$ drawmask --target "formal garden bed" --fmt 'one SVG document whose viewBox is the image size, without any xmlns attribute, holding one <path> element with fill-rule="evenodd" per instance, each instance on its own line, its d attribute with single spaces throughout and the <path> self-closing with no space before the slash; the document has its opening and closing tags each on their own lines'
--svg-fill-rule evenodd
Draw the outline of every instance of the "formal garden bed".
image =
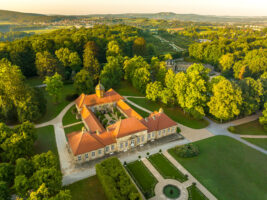
<svg viewBox="0 0 267 200">
<path fill-rule="evenodd" d="M 246 123 L 240 125 L 234 126 L 229 127 L 228 130 L 233 133 L 243 135 L 267 135 L 267 130 L 265 130 L 263 126 L 259 123 L 259 120 L 254 120 L 256 121 L 253 121 Z"/>
<path fill-rule="evenodd" d="M 94 111 L 95 114 L 98 119 L 105 128 L 110 125 L 115 123 L 121 119 L 125 119 L 126 118 L 119 110 L 116 106 L 112 106 L 112 107 L 101 108 Z"/>
<path fill-rule="evenodd" d="M 208 200 L 208 198 L 199 190 L 195 184 L 193 184 L 187 188 L 188 194 L 188 200 Z"/>
<path fill-rule="evenodd" d="M 177 180 L 182 183 L 183 182 L 187 180 L 188 180 L 187 176 L 185 175 L 176 168 L 163 154 L 159 153 L 155 154 L 154 154 L 148 157 L 148 159 L 151 163 L 157 170 L 165 179 L 173 179 Z"/>
<path fill-rule="evenodd" d="M 171 118 L 175 121 L 184 125 L 195 129 L 199 129 L 204 128 L 207 126 L 208 126 L 209 122 L 203 119 L 204 120 L 198 120 L 191 117 L 187 114 L 185 113 L 179 108 L 177 106 L 173 107 L 169 107 L 161 103 L 155 102 L 150 101 L 144 98 L 127 98 L 131 101 L 137 104 L 138 105 L 143 107 L 153 112 L 153 111 L 157 111 L 161 108 L 163 108 L 165 113 Z"/>
<path fill-rule="evenodd" d="M 243 200 L 250 199 L 259 200 L 267 198 L 266 189 L 267 180 L 266 176 L 267 172 L 267 156 L 264 154 L 232 138 L 225 136 L 216 136 L 205 139 L 193 143 L 198 146 L 200 154 L 197 156 L 189 158 L 182 158 L 175 152 L 175 148 L 170 149 L 169 153 L 181 164 L 218 199 L 236 199 Z"/>
<path fill-rule="evenodd" d="M 143 163 L 143 162 L 138 160 L 127 164 L 126 167 L 126 168 L 131 176 L 142 192 L 147 199 L 152 197 L 155 195 L 154 190 L 155 187 L 158 181 L 156 179 Z"/>
</svg>

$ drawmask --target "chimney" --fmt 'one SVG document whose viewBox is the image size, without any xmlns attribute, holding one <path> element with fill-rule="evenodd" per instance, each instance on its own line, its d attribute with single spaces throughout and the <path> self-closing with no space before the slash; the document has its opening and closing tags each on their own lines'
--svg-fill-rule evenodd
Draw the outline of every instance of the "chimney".
<svg viewBox="0 0 267 200">
<path fill-rule="evenodd" d="M 153 120 L 155 120 L 155 115 L 152 116 Z"/>
<path fill-rule="evenodd" d="M 163 113 L 164 112 L 163 108 L 160 108 L 159 111 L 159 113 Z"/>
<path fill-rule="evenodd" d="M 108 127 L 106 128 L 107 132 L 109 132 L 109 128 Z"/>
<path fill-rule="evenodd" d="M 148 122 L 148 118 L 146 116 L 145 121 Z"/>
<path fill-rule="evenodd" d="M 99 130 L 96 130 L 96 134 L 99 135 L 100 135 L 100 134 Z"/>
</svg>

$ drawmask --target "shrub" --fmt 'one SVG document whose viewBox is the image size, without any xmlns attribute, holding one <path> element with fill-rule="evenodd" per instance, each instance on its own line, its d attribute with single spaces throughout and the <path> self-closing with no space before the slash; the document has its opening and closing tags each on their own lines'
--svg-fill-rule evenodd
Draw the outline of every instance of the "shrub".
<svg viewBox="0 0 267 200">
<path fill-rule="evenodd" d="M 235 131 L 235 127 L 233 126 L 232 126 L 228 127 L 228 129 L 229 131 L 234 133 Z"/>
<path fill-rule="evenodd" d="M 177 126 L 176 133 L 180 133 L 181 131 L 182 130 L 178 127 Z"/>
<path fill-rule="evenodd" d="M 198 146 L 192 143 L 188 144 L 187 144 L 180 146 L 175 147 L 175 151 L 178 156 L 180 157 L 187 158 L 196 156 L 200 153 L 199 152 Z"/>
<path fill-rule="evenodd" d="M 96 173 L 100 182 L 102 185 L 108 200 L 119 199 L 129 200 L 133 199 L 136 200 L 140 200 L 142 199 L 137 189 L 126 172 L 124 168 L 116 156 L 105 160 L 98 164 L 96 164 Z"/>
<path fill-rule="evenodd" d="M 70 94 L 66 95 L 66 100 L 71 102 L 72 101 L 73 101 L 78 98 L 79 95 L 76 93 L 72 94 Z"/>
</svg>

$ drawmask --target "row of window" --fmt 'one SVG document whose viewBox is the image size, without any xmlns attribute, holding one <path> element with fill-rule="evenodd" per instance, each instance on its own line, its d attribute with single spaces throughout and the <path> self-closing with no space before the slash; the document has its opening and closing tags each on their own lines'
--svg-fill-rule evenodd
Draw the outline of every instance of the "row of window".
<svg viewBox="0 0 267 200">
<path fill-rule="evenodd" d="M 120 144 L 120 148 L 123 149 L 124 145 L 127 149 L 128 145 L 128 141 L 124 142 L 121 142 Z M 111 147 L 107 146 L 105 148 L 105 152 L 109 152 L 110 148 Z M 94 150 L 92 153 L 91 151 L 91 156 L 94 157 L 95 157 L 96 153 Z M 161 131 L 158 132 L 159 137 L 161 134 L 161 132 L 164 134 L 165 134 L 165 130 L 163 130 Z M 98 151 L 98 155 L 101 155 L 102 154 L 102 150 L 100 148 Z M 138 136 L 136 141 L 138 145 L 140 142 L 140 137 L 139 138 Z M 111 150 L 114 151 L 115 147 L 112 143 L 111 148 Z M 148 133 L 148 141 L 151 137 L 151 133 Z M 155 136 L 155 132 L 152 132 L 152 138 L 156 137 Z M 89 157 L 87 152 L 85 155 L 86 160 Z M 144 142 L 144 136 L 141 136 L 141 141 Z M 169 127 L 166 132 L 170 132 L 171 129 Z M 79 154 L 78 159 L 79 160 L 81 160 L 81 156 Z M 173 133 L 174 132 L 174 128 L 172 128 Z M 133 143 L 134 145 L 134 141 L 132 143 L 131 141 L 131 145 Z"/>
</svg>

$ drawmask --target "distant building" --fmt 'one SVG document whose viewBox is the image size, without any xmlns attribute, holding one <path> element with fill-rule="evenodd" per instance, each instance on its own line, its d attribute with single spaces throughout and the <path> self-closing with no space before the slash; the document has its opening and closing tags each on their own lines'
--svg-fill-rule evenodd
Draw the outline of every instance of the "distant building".
<svg viewBox="0 0 267 200">
<path fill-rule="evenodd" d="M 144 118 L 132 109 L 129 105 L 124 102 L 124 98 L 112 89 L 105 92 L 105 88 L 99 83 L 96 87 L 96 94 L 88 95 L 82 94 L 76 99 L 75 104 L 78 111 L 78 114 L 81 118 L 85 126 L 82 130 L 71 133 L 67 135 L 68 144 L 69 148 L 73 155 L 74 159 L 77 163 L 80 163 L 88 161 L 118 152 L 126 151 L 132 148 L 143 145 L 150 141 L 153 141 L 168 135 L 176 133 L 177 123 L 170 119 L 160 108 L 159 112 L 153 112 L 149 117 Z M 96 113 L 102 112 L 108 110 L 115 110 L 115 109 L 121 113 L 123 117 L 122 117 L 115 122 L 104 127 L 96 115 Z"/>
</svg>

